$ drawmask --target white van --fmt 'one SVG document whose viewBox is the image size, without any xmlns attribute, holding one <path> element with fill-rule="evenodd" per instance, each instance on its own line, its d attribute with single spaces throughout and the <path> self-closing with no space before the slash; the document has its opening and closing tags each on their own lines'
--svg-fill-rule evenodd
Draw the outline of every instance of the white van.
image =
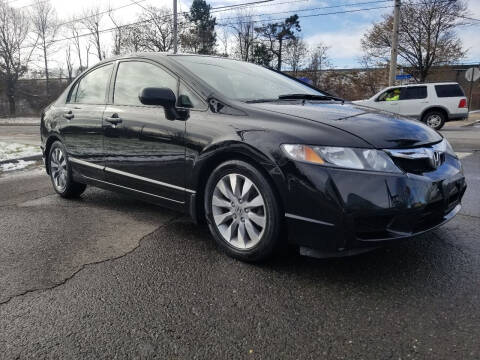
<svg viewBox="0 0 480 360">
<path fill-rule="evenodd" d="M 424 122 L 429 126 L 437 130 L 441 129 L 447 120 L 462 119 L 468 117 L 468 111 L 467 100 L 463 90 L 459 84 L 454 82 L 445 82 L 443 83 L 430 83 L 388 87 L 370 98 L 371 99 L 354 101 L 353 103 L 391 112 L 406 116 L 414 117 Z"/>
</svg>

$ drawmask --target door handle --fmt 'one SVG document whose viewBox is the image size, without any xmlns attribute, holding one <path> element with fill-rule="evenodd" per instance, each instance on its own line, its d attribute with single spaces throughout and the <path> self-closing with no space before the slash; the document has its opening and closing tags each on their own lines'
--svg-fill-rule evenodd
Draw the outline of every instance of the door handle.
<svg viewBox="0 0 480 360">
<path fill-rule="evenodd" d="M 111 124 L 116 125 L 122 122 L 122 119 L 118 116 L 119 115 L 115 113 L 110 117 L 105 117 L 104 119 L 105 121 L 110 123 Z"/>
<path fill-rule="evenodd" d="M 63 115 L 64 118 L 70 120 L 74 118 L 74 115 L 72 111 L 70 110 L 68 111 L 66 111 Z"/>
</svg>

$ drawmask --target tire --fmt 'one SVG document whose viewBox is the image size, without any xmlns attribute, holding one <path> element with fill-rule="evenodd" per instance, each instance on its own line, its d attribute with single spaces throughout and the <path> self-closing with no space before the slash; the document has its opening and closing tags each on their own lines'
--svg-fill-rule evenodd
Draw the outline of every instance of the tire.
<svg viewBox="0 0 480 360">
<path fill-rule="evenodd" d="M 275 251 L 280 243 L 280 230 L 283 223 L 280 210 L 279 201 L 271 185 L 266 178 L 257 168 L 246 162 L 238 160 L 232 160 L 223 163 L 214 170 L 207 182 L 204 202 L 206 219 L 210 230 L 218 246 L 229 255 L 240 260 L 248 262 L 257 262 L 269 258 Z"/>
<path fill-rule="evenodd" d="M 48 161 L 49 167 L 49 172 L 54 190 L 61 196 L 65 198 L 75 198 L 80 196 L 84 192 L 86 188 L 85 184 L 78 183 L 73 180 L 71 166 L 68 160 L 67 152 L 65 146 L 59 141 L 55 141 L 50 148 Z"/>
<path fill-rule="evenodd" d="M 444 112 L 433 110 L 429 111 L 423 116 L 422 121 L 428 126 L 438 131 L 439 130 L 444 126 L 446 119 Z"/>
</svg>

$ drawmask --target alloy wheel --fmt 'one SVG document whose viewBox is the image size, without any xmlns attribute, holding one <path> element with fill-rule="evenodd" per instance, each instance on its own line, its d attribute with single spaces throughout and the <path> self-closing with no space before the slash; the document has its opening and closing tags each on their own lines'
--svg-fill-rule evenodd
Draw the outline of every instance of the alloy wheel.
<svg viewBox="0 0 480 360">
<path fill-rule="evenodd" d="M 57 191 L 63 192 L 65 190 L 67 183 L 67 178 L 68 174 L 67 167 L 67 162 L 66 157 L 64 153 L 61 148 L 57 147 L 52 151 L 50 162 L 50 168 L 52 180 L 55 187 Z"/>
<path fill-rule="evenodd" d="M 434 128 L 438 127 L 441 124 L 442 120 L 440 116 L 436 114 L 433 114 L 427 117 L 426 124 L 431 127 Z"/>
<path fill-rule="evenodd" d="M 263 196 L 255 184 L 247 177 L 243 175 L 233 173 L 225 176 L 218 181 L 213 192 L 212 199 L 212 208 L 213 218 L 216 226 L 225 241 L 236 249 L 247 250 L 256 246 L 260 241 L 266 227 L 266 208 Z"/>
</svg>

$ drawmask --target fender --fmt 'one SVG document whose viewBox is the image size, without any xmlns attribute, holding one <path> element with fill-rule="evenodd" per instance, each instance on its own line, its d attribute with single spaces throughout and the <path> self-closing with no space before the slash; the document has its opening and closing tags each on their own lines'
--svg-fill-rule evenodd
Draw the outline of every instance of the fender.
<svg viewBox="0 0 480 360">
<path fill-rule="evenodd" d="M 203 197 L 205 185 L 211 172 L 220 164 L 225 161 L 235 159 L 243 160 L 255 166 L 266 175 L 267 179 L 271 182 L 275 190 L 279 196 L 283 204 L 285 204 L 287 191 L 285 186 L 286 182 L 284 173 L 274 159 L 268 156 L 259 149 L 241 141 L 233 140 L 228 140 L 210 145 L 203 150 L 194 161 L 192 169 L 187 181 L 187 187 L 196 190 L 196 194 L 191 201 L 190 215 L 195 218 L 200 218 L 203 208 Z"/>
<path fill-rule="evenodd" d="M 431 110 L 436 108 L 441 109 L 447 114 L 447 119 L 450 114 L 450 113 L 447 108 L 442 105 L 433 105 L 423 110 L 419 118 L 420 121 L 426 113 Z"/>
</svg>

